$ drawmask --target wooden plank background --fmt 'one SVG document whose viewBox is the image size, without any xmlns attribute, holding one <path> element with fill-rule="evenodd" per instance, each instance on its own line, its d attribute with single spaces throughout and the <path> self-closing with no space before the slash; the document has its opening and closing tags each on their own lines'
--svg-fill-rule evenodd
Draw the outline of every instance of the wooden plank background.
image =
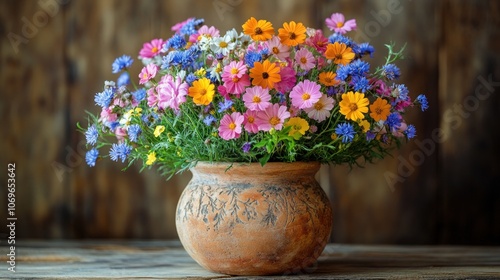
<svg viewBox="0 0 500 280">
<path fill-rule="evenodd" d="M 76 122 L 86 123 L 85 109 L 98 110 L 93 104 L 94 93 L 101 90 L 103 81 L 118 78 L 111 71 L 111 64 L 116 57 L 125 54 L 136 56 L 143 42 L 159 37 L 166 38 L 171 35 L 170 26 L 191 16 L 205 18 L 207 24 L 216 26 L 223 31 L 234 27 L 239 30 L 242 23 L 251 16 L 269 19 L 278 27 L 285 21 L 296 20 L 315 28 L 324 28 L 324 18 L 337 11 L 358 20 L 358 31 L 352 35 L 359 41 L 369 41 L 377 48 L 373 66 L 382 63 L 385 42 L 394 41 L 399 47 L 408 42 L 405 61 L 398 62 L 403 74 L 400 82 L 407 84 L 412 96 L 426 92 L 432 108 L 424 114 L 414 111 L 408 116 L 418 129 L 418 139 L 377 164 L 351 170 L 343 166 L 323 167 L 319 179 L 329 194 L 334 207 L 333 242 L 359 243 L 438 244 L 500 244 L 500 200 L 499 125 L 495 114 L 500 106 L 499 90 L 500 74 L 500 5 L 498 1 L 446 0 L 387 0 L 373 1 L 351 0 L 289 0 L 269 1 L 232 0 L 124 1 L 44 0 L 38 1 L 0 1 L 0 115 L 3 127 L 0 133 L 0 195 L 0 220 L 6 221 L 6 163 L 16 162 L 16 215 L 18 219 L 16 234 L 20 238 L 176 238 L 174 216 L 177 199 L 190 177 L 187 173 L 166 181 L 152 170 L 138 174 L 136 166 L 123 173 L 122 166 L 105 161 L 99 163 L 97 168 L 88 168 L 84 162 L 85 140 L 76 130 Z M 387 174 L 402 176 L 396 184 L 387 184 Z M 140 71 L 138 62 L 131 73 Z M 10 41 L 17 34 L 18 45 Z"/>
</svg>

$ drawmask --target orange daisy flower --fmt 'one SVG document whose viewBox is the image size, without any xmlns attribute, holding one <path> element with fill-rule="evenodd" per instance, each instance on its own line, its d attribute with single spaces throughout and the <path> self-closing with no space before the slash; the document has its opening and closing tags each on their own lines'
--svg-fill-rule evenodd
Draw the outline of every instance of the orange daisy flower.
<svg viewBox="0 0 500 280">
<path fill-rule="evenodd" d="M 274 34 L 274 29 L 271 23 L 265 20 L 261 20 L 257 21 L 254 17 L 251 17 L 250 19 L 245 22 L 242 26 L 244 34 L 250 35 L 253 40 L 258 41 L 265 41 L 271 38 Z"/>
<path fill-rule="evenodd" d="M 256 86 L 260 86 L 263 88 L 267 88 L 272 89 L 275 83 L 281 82 L 280 67 L 275 63 L 273 63 L 266 59 L 263 63 L 259 62 L 255 62 L 253 67 L 250 71 L 249 75 L 252 79 L 252 85 Z"/>
<path fill-rule="evenodd" d="M 334 78 L 336 78 L 336 73 L 330 71 L 328 72 L 321 72 L 319 75 L 319 82 L 324 85 L 327 86 L 333 86 L 338 84 L 340 82 Z"/>
<path fill-rule="evenodd" d="M 369 106 L 371 112 L 370 115 L 377 122 L 381 120 L 385 121 L 390 113 L 391 104 L 388 104 L 388 101 L 379 97 L 380 98 L 377 98 L 373 104 Z"/>
<path fill-rule="evenodd" d="M 205 78 L 201 78 L 201 79 L 194 81 L 191 87 L 189 87 L 188 91 L 188 95 L 192 97 L 193 97 L 193 102 L 197 105 L 208 105 L 212 102 L 215 92 L 215 88 L 214 84 L 211 83 L 209 79 Z"/>
<path fill-rule="evenodd" d="M 325 52 L 325 57 L 330 60 L 332 60 L 336 64 L 341 64 L 345 65 L 349 63 L 354 59 L 355 55 L 351 48 L 346 45 L 342 43 L 335 42 L 335 43 L 327 45 L 327 49 Z"/>
<path fill-rule="evenodd" d="M 368 112 L 368 107 L 369 101 L 363 93 L 355 92 L 350 91 L 346 93 L 342 94 L 342 101 L 339 103 L 340 107 L 340 113 L 344 115 L 347 120 L 351 120 L 355 121 L 359 120 L 363 120 L 365 116 L 362 114 Z"/>
<path fill-rule="evenodd" d="M 296 23 L 293 21 L 289 22 L 291 23 L 284 23 L 282 28 L 278 29 L 279 33 L 278 35 L 282 43 L 288 46 L 295 46 L 299 44 L 304 43 L 306 38 L 306 27 L 301 23 Z"/>
</svg>

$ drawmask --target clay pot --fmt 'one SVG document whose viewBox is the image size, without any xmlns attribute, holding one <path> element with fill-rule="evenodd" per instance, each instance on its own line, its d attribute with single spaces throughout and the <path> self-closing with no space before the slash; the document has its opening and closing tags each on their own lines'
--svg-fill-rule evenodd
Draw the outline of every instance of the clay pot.
<svg viewBox="0 0 500 280">
<path fill-rule="evenodd" d="M 264 275 L 287 274 L 302 272 L 313 266 L 323 250 L 330 236 L 332 225 L 332 210 L 328 199 L 314 177 L 320 167 L 319 163 L 268 163 L 263 167 L 258 163 L 247 164 L 233 163 L 217 163 L 213 164 L 201 162 L 191 169 L 193 177 L 182 194 L 177 207 L 176 224 L 178 234 L 183 245 L 192 258 L 205 268 L 214 272 L 235 275 Z"/>
</svg>

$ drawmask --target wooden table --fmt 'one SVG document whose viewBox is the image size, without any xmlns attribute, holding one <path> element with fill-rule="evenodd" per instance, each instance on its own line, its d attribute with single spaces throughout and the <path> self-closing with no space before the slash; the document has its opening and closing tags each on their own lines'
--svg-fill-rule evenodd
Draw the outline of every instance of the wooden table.
<svg viewBox="0 0 500 280">
<path fill-rule="evenodd" d="M 431 246 L 405 246 L 329 244 L 315 265 L 311 267 L 304 274 L 267 277 L 236 277 L 208 272 L 195 263 L 184 250 L 178 241 L 30 241 L 16 240 L 16 274 L 8 271 L 6 242 L 2 241 L 0 249 L 0 279 L 10 278 L 83 279 L 122 279 L 126 278 L 159 279 L 213 279 L 217 278 L 248 279 L 404 279 L 410 278 L 443 279 L 500 279 L 500 247 Z"/>
</svg>

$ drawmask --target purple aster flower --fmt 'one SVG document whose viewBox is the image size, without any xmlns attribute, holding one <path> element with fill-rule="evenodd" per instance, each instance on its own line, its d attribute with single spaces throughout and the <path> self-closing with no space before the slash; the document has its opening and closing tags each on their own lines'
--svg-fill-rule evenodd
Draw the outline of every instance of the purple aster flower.
<svg viewBox="0 0 500 280">
<path fill-rule="evenodd" d="M 400 70 L 396 65 L 392 64 L 387 64 L 382 67 L 382 75 L 386 77 L 389 80 L 395 80 L 399 78 L 400 76 Z"/>
<path fill-rule="evenodd" d="M 85 134 L 87 143 L 92 145 L 96 144 L 98 137 L 98 133 L 97 129 L 95 125 L 93 125 L 89 127 Z"/>
<path fill-rule="evenodd" d="M 423 111 L 424 111 L 428 109 L 429 107 L 427 99 L 425 95 L 421 94 L 417 97 L 416 101 L 420 104 L 422 112 Z"/>
<path fill-rule="evenodd" d="M 138 138 L 139 135 L 142 131 L 139 125 L 135 124 L 129 126 L 127 133 L 128 132 L 129 139 L 134 142 L 137 142 Z"/>
<path fill-rule="evenodd" d="M 251 143 L 249 142 L 245 142 L 242 147 L 242 151 L 245 153 L 249 153 L 249 152 L 251 148 Z"/>
<path fill-rule="evenodd" d="M 348 123 L 341 123 L 343 124 L 339 124 L 335 129 L 335 133 L 342 139 L 342 143 L 345 143 L 352 142 L 356 133 L 352 125 Z"/>
<path fill-rule="evenodd" d="M 94 148 L 88 151 L 85 156 L 86 162 L 90 167 L 94 167 L 99 154 L 98 150 Z"/>
<path fill-rule="evenodd" d="M 109 89 L 106 89 L 102 92 L 101 93 L 97 93 L 94 99 L 94 100 L 96 103 L 98 105 L 104 108 L 109 106 L 114 96 L 113 90 L 111 88 L 107 88 Z"/>
<path fill-rule="evenodd" d="M 371 141 L 371 140 L 375 139 L 376 135 L 375 133 L 371 131 L 367 131 L 366 134 L 366 139 L 367 141 Z"/>
<path fill-rule="evenodd" d="M 112 146 L 112 148 L 110 150 L 110 156 L 111 160 L 116 161 L 118 161 L 120 158 L 122 162 L 124 162 L 132 150 L 132 147 L 124 143 L 121 143 L 117 144 L 115 142 Z"/>
<path fill-rule="evenodd" d="M 130 56 L 126 55 L 122 55 L 121 57 L 116 58 L 112 65 L 112 73 L 116 73 L 120 72 L 120 71 L 130 67 L 132 65 L 133 61 L 133 60 Z"/>
<path fill-rule="evenodd" d="M 408 139 L 411 139 L 415 137 L 416 135 L 416 129 L 414 125 L 408 125 L 406 130 L 405 133 Z"/>
</svg>

